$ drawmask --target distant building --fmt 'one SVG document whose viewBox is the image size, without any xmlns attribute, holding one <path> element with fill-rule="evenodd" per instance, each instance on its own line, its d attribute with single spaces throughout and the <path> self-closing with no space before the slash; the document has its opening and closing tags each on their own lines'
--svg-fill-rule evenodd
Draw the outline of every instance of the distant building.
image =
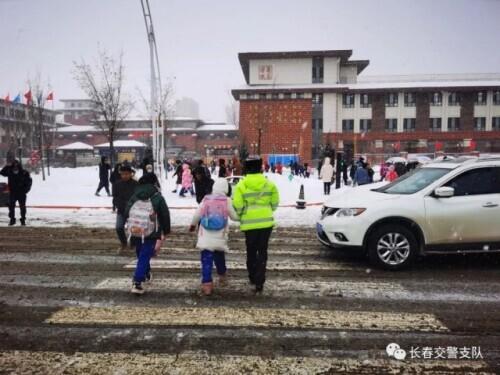
<svg viewBox="0 0 500 375">
<path fill-rule="evenodd" d="M 8 155 L 17 157 L 21 154 L 22 157 L 29 157 L 30 151 L 39 149 L 38 142 L 37 114 L 30 111 L 30 107 L 24 104 L 18 103 L 7 102 L 0 98 L 0 157 L 3 158 Z M 57 111 L 44 109 L 43 116 L 43 126 L 55 128 Z"/>
<path fill-rule="evenodd" d="M 199 106 L 198 102 L 191 98 L 183 97 L 183 98 L 176 100 L 174 107 L 174 117 L 182 117 L 199 118 Z"/>
<path fill-rule="evenodd" d="M 404 151 L 412 153 L 431 153 L 442 151 L 450 153 L 481 152 L 500 152 L 500 74 L 478 74 L 366 77 L 359 76 L 369 64 L 369 60 L 351 60 L 352 50 L 240 53 L 239 58 L 246 85 L 232 91 L 234 98 L 240 102 L 240 130 L 242 141 L 261 150 L 261 154 L 289 153 L 298 154 L 303 161 L 318 160 L 327 144 L 334 148 L 345 151 L 348 157 L 358 154 L 372 154 L 380 157 Z"/>
<path fill-rule="evenodd" d="M 64 104 L 64 108 L 59 111 L 62 112 L 64 118 L 64 122 L 75 125 L 87 125 L 91 123 L 98 118 L 98 115 L 95 102 L 89 99 L 63 99 L 59 100 Z"/>
<path fill-rule="evenodd" d="M 238 130 L 237 126 L 232 124 L 205 122 L 197 118 L 175 116 L 164 121 L 166 148 L 166 157 L 171 158 L 184 158 L 188 159 L 197 158 L 211 159 L 216 158 L 228 158 L 234 154 L 238 148 L 239 143 Z M 57 131 L 55 144 L 58 147 L 77 142 L 83 142 L 94 146 L 108 142 L 107 134 L 99 125 L 103 120 L 91 121 L 76 125 L 66 120 L 75 121 L 75 119 L 64 116 L 65 122 L 60 123 Z M 130 118 L 125 120 L 123 126 L 117 129 L 115 137 L 117 141 L 127 140 L 140 142 L 150 147 L 152 143 L 151 120 L 143 118 Z"/>
</svg>

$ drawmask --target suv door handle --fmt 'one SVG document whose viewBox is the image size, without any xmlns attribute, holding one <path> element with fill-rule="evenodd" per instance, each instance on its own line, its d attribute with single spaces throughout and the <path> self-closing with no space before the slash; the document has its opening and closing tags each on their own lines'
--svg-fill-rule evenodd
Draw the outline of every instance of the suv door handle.
<svg viewBox="0 0 500 375">
<path fill-rule="evenodd" d="M 484 204 L 483 207 L 487 208 L 491 208 L 498 207 L 499 205 L 499 204 L 491 202 L 488 202 Z"/>
</svg>

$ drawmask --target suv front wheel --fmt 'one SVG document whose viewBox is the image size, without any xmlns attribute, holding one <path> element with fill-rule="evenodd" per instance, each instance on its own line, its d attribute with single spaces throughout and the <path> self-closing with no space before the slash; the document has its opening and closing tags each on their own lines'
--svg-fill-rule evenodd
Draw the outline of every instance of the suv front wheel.
<svg viewBox="0 0 500 375">
<path fill-rule="evenodd" d="M 416 257 L 418 245 L 414 234 L 409 230 L 403 226 L 395 224 L 388 224 L 376 229 L 369 238 L 368 245 L 368 255 L 372 263 L 387 270 L 399 270 L 408 267 Z"/>
</svg>

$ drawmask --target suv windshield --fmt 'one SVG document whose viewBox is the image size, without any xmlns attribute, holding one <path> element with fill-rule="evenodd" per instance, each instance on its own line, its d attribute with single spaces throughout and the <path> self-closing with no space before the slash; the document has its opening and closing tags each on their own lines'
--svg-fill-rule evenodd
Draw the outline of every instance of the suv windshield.
<svg viewBox="0 0 500 375">
<path fill-rule="evenodd" d="M 421 168 L 405 175 L 393 182 L 380 188 L 372 190 L 373 191 L 390 194 L 412 194 L 417 192 L 428 186 L 430 184 L 446 174 L 451 170 L 447 168 Z"/>
</svg>

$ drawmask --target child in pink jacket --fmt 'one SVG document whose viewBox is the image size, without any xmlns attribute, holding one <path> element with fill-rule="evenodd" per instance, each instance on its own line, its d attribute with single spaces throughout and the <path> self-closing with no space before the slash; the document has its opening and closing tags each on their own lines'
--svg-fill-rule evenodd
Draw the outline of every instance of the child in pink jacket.
<svg viewBox="0 0 500 375">
<path fill-rule="evenodd" d="M 194 196 L 193 183 L 193 178 L 191 170 L 188 164 L 184 163 L 182 167 L 183 168 L 182 179 L 182 188 L 179 194 L 181 197 L 185 197 L 185 193 L 189 191 L 191 194 L 191 196 Z"/>
</svg>

